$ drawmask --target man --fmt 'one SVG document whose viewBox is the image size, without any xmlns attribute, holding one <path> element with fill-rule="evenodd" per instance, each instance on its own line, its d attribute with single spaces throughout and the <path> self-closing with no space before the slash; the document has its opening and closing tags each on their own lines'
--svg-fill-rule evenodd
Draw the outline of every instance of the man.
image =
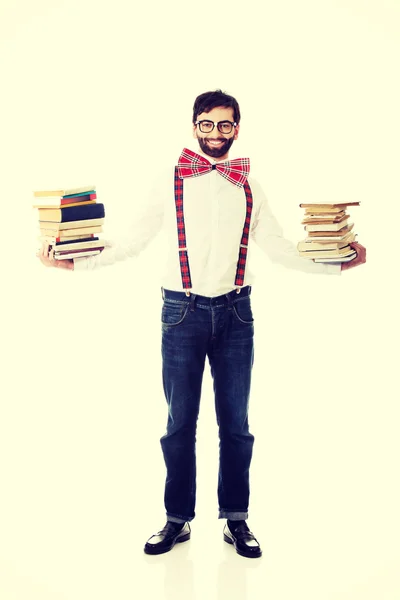
<svg viewBox="0 0 400 600">
<path fill-rule="evenodd" d="M 163 277 L 162 339 L 163 385 L 168 407 L 167 430 L 161 441 L 167 472 L 164 497 L 167 519 L 165 527 L 147 541 L 143 550 L 150 555 L 170 551 L 176 543 L 188 540 L 191 534 L 189 522 L 195 517 L 196 479 L 195 438 L 205 360 L 209 359 L 214 386 L 216 415 L 219 428 L 220 450 L 218 484 L 219 518 L 227 519 L 223 534 L 224 540 L 233 545 L 239 554 L 246 557 L 261 557 L 261 547 L 247 525 L 249 496 L 249 472 L 254 439 L 248 427 L 248 408 L 253 357 L 254 328 L 250 299 L 252 276 L 247 265 L 249 238 L 255 241 L 272 259 L 288 267 L 308 272 L 336 274 L 365 262 L 365 248 L 353 243 L 358 256 L 350 262 L 341 264 L 318 264 L 299 256 L 294 244 L 283 238 L 281 229 L 270 210 L 262 188 L 248 175 L 249 159 L 237 159 L 226 164 L 231 146 L 238 137 L 240 128 L 240 112 L 238 102 L 232 97 L 219 90 L 202 94 L 196 98 L 193 109 L 193 135 L 199 146 L 199 153 L 184 149 L 176 167 L 159 183 L 125 241 L 119 244 L 109 243 L 99 256 L 57 262 L 45 244 L 38 255 L 44 265 L 67 269 L 93 269 L 138 254 L 162 227 L 165 234 L 166 250 Z"/>
</svg>

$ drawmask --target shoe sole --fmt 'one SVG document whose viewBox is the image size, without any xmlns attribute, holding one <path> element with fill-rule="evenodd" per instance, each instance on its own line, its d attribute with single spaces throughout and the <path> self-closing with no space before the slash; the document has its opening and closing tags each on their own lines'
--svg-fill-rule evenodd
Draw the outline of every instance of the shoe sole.
<svg viewBox="0 0 400 600">
<path fill-rule="evenodd" d="M 235 547 L 236 552 L 240 555 L 247 558 L 257 558 L 262 556 L 262 551 L 260 550 L 258 554 L 253 554 L 255 553 L 248 554 L 242 551 Z M 223 537 L 224 535 L 224 541 L 231 545 L 234 545 L 233 539 L 229 538 L 224 532 Z"/>
<path fill-rule="evenodd" d="M 160 549 L 156 547 L 152 548 L 144 547 L 144 553 L 152 555 L 156 555 L 168 552 L 175 546 L 175 544 L 184 542 L 190 540 L 190 535 L 192 534 L 188 533 L 176 539 L 171 546 L 164 548 Z"/>
</svg>

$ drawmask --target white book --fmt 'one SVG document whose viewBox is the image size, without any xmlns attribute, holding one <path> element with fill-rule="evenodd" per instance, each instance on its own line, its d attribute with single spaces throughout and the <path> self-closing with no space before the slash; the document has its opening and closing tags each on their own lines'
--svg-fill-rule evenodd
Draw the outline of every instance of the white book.
<svg viewBox="0 0 400 600">
<path fill-rule="evenodd" d="M 322 259 L 324 258 L 318 259 L 314 259 L 314 262 L 323 263 L 335 263 L 339 264 L 343 262 L 348 262 L 352 260 L 358 255 L 355 251 L 354 254 L 349 255 L 344 257 L 339 258 L 341 259 L 336 258 L 338 257 L 330 259 L 328 258 Z"/>
<path fill-rule="evenodd" d="M 78 240 L 75 242 L 60 243 L 56 243 L 54 247 L 56 253 L 83 249 L 87 250 L 92 249 L 97 249 L 100 247 L 104 247 L 104 243 L 100 239 L 96 240 L 93 240 L 82 242 Z"/>
<path fill-rule="evenodd" d="M 337 231 L 347 226 L 348 226 L 348 217 L 337 223 L 308 224 L 303 227 L 307 231 Z"/>
<path fill-rule="evenodd" d="M 59 253 L 55 253 L 53 257 L 57 260 L 71 259 L 100 254 L 99 250 L 95 251 L 92 251 L 76 252 L 69 254 L 63 255 L 59 255 Z"/>
<path fill-rule="evenodd" d="M 103 230 L 101 225 L 96 226 L 88 227 L 83 227 L 61 230 L 59 232 L 54 229 L 39 228 L 43 237 L 69 237 L 73 238 L 76 234 L 77 236 L 82 235 L 83 236 L 94 233 L 101 233 Z"/>
</svg>

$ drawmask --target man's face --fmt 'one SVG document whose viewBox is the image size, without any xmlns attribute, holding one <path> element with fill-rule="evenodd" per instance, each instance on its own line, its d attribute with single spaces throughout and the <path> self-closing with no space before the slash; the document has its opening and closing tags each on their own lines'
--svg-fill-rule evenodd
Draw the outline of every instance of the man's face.
<svg viewBox="0 0 400 600">
<path fill-rule="evenodd" d="M 224 160 L 228 157 L 229 150 L 233 143 L 238 137 L 239 129 L 239 124 L 228 134 L 220 132 L 216 126 L 210 133 L 201 133 L 199 125 L 193 125 L 193 135 L 198 141 L 201 149 L 203 153 L 213 158 Z M 207 113 L 203 112 L 197 116 L 197 121 L 206 120 L 214 122 L 229 121 L 234 123 L 233 112 L 233 108 L 216 107 Z"/>
</svg>

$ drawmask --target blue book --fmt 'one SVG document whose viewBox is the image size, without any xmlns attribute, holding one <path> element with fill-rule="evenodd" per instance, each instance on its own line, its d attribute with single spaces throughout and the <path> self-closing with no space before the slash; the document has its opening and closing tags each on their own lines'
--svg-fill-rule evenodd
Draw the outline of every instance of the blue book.
<svg viewBox="0 0 400 600">
<path fill-rule="evenodd" d="M 93 204 L 88 204 L 73 206 L 69 206 L 58 208 L 42 208 L 38 209 L 39 213 L 39 221 L 44 222 L 54 222 L 61 223 L 75 221 L 82 221 L 92 219 L 104 218 L 105 214 L 104 204 L 100 203 L 95 203 Z"/>
</svg>

